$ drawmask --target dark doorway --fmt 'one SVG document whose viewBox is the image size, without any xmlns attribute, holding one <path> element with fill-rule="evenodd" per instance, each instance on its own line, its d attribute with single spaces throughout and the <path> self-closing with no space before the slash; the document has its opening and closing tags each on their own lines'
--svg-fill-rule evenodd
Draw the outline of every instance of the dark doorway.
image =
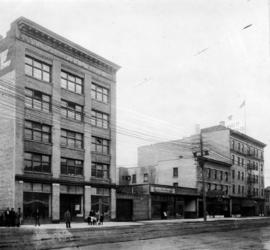
<svg viewBox="0 0 270 250">
<path fill-rule="evenodd" d="M 117 199 L 117 220 L 120 221 L 130 221 L 132 220 L 133 210 L 133 200 L 127 199 Z"/>
<path fill-rule="evenodd" d="M 64 213 L 68 210 L 69 210 L 71 214 L 72 220 L 77 220 L 77 215 L 82 213 L 81 200 L 81 195 L 62 194 L 60 196 L 60 219 L 63 220 L 64 218 Z M 79 220 L 81 219 L 80 217 Z"/>
<path fill-rule="evenodd" d="M 167 219 L 168 213 L 168 203 L 166 202 L 161 202 L 161 219 Z"/>
</svg>

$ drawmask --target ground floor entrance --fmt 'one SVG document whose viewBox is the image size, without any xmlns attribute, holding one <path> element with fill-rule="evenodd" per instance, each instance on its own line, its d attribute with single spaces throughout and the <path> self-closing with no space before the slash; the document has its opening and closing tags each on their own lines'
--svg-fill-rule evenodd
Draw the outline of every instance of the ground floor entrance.
<svg viewBox="0 0 270 250">
<path fill-rule="evenodd" d="M 117 199 L 117 220 L 120 221 L 132 221 L 133 215 L 133 200 L 131 199 Z"/>
<path fill-rule="evenodd" d="M 82 195 L 62 194 L 60 196 L 60 220 L 64 220 L 64 215 L 67 210 L 69 210 L 71 215 L 72 221 L 81 221 L 84 219 L 83 216 L 83 197 Z"/>
<path fill-rule="evenodd" d="M 24 224 L 35 224 L 35 220 L 37 213 L 41 224 L 54 222 L 57 223 L 64 220 L 64 215 L 67 210 L 71 212 L 72 221 L 82 221 L 86 220 L 91 210 L 99 214 L 104 214 L 104 220 L 116 219 L 116 202 L 115 191 L 109 187 L 101 187 L 77 185 L 73 185 L 54 183 L 42 183 L 18 181 L 16 184 L 16 194 L 14 204 L 14 208 L 16 212 L 20 209 Z"/>
</svg>

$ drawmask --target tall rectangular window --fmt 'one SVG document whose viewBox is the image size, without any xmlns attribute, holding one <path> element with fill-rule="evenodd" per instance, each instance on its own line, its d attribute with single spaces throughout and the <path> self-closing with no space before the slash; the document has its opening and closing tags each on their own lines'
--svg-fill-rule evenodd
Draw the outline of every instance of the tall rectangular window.
<svg viewBox="0 0 270 250">
<path fill-rule="evenodd" d="M 228 172 L 225 172 L 225 181 L 228 181 Z"/>
<path fill-rule="evenodd" d="M 109 153 L 109 140 L 97 137 L 92 136 L 92 151 L 94 152 L 103 154 L 108 155 Z"/>
<path fill-rule="evenodd" d="M 83 92 L 83 78 L 80 77 L 64 71 L 61 71 L 61 87 L 70 91 L 78 94 L 82 94 Z"/>
<path fill-rule="evenodd" d="M 109 125 L 109 115 L 98 111 L 92 110 L 91 115 L 91 124 L 94 126 L 106 129 L 108 129 Z"/>
<path fill-rule="evenodd" d="M 109 166 L 108 164 L 104 164 L 100 163 L 92 162 L 91 171 L 93 177 L 101 178 L 105 179 L 109 179 Z"/>
<path fill-rule="evenodd" d="M 241 166 L 240 165 L 240 157 L 237 157 L 237 165 Z"/>
<path fill-rule="evenodd" d="M 33 153 L 27 152 L 25 152 L 24 155 L 24 169 L 25 171 L 40 172 L 50 173 L 51 171 L 51 161 L 50 156 L 46 155 Z"/>
<path fill-rule="evenodd" d="M 232 154 L 232 165 L 234 165 L 235 161 L 235 155 Z"/>
<path fill-rule="evenodd" d="M 83 161 L 81 160 L 71 159 L 65 158 L 61 158 L 61 174 L 78 176 L 82 176 L 83 174 Z"/>
<path fill-rule="evenodd" d="M 235 177 L 235 170 L 232 170 L 232 179 L 236 178 Z"/>
<path fill-rule="evenodd" d="M 109 99 L 109 91 L 108 89 L 96 84 L 92 82 L 91 89 L 91 97 L 96 100 L 104 103 L 108 103 Z"/>
<path fill-rule="evenodd" d="M 82 106 L 69 101 L 61 100 L 61 113 L 63 117 L 80 121 L 84 120 L 83 119 L 83 108 Z"/>
<path fill-rule="evenodd" d="M 173 169 L 173 177 L 178 177 L 178 169 L 179 168 L 175 167 Z"/>
<path fill-rule="evenodd" d="M 39 91 L 34 90 L 26 88 L 25 89 L 25 106 L 31 108 L 42 111 L 46 112 L 50 112 L 51 108 L 51 98 L 50 96 Z"/>
<path fill-rule="evenodd" d="M 27 121 L 26 119 L 24 126 L 24 133 L 25 139 L 37 141 L 41 142 L 50 143 L 51 141 L 51 126 L 31 121 Z"/>
<path fill-rule="evenodd" d="M 148 173 L 145 173 L 144 176 L 143 182 L 144 180 L 144 182 L 148 182 Z"/>
<path fill-rule="evenodd" d="M 68 147 L 82 149 L 83 147 L 83 134 L 63 129 L 61 129 L 61 144 L 62 146 L 66 146 Z"/>
<path fill-rule="evenodd" d="M 133 174 L 132 177 L 132 183 L 136 183 L 136 174 Z"/>
<path fill-rule="evenodd" d="M 211 169 L 209 167 L 208 172 L 208 179 L 212 178 L 211 177 Z"/>
<path fill-rule="evenodd" d="M 35 78 L 46 82 L 50 82 L 51 80 L 51 66 L 39 60 L 33 58 L 29 56 L 25 56 L 25 74 L 27 75 Z"/>
</svg>

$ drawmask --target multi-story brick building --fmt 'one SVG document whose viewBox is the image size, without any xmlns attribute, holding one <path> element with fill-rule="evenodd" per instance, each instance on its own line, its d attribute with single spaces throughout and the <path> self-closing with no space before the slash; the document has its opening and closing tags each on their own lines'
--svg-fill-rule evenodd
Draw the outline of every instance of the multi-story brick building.
<svg viewBox="0 0 270 250">
<path fill-rule="evenodd" d="M 270 188 L 269 186 L 265 188 L 264 192 L 265 204 L 264 215 L 266 216 L 270 216 Z"/>
<path fill-rule="evenodd" d="M 17 210 L 20 206 L 26 221 L 31 218 L 34 211 L 38 208 L 43 219 L 50 221 L 60 221 L 66 209 L 70 208 L 73 218 L 84 219 L 91 209 L 105 213 L 105 217 L 114 219 L 116 211 L 115 189 L 116 177 L 116 136 L 115 132 L 116 118 L 115 102 L 116 98 L 116 74 L 119 66 L 25 18 L 19 18 L 11 24 L 11 28 L 4 39 L 0 40 L 0 90 L 1 96 L 0 107 L 0 145 L 0 210 L 13 207 Z"/>
<path fill-rule="evenodd" d="M 207 199 L 207 210 L 208 214 L 217 214 L 226 216 L 237 215 L 243 215 L 243 216 L 263 214 L 264 208 L 264 167 L 263 152 L 265 144 L 244 134 L 220 125 L 207 128 L 201 130 L 203 149 L 207 152 L 206 161 L 204 165 L 205 187 Z M 200 136 L 196 135 L 181 140 L 161 143 L 148 146 L 144 146 L 138 149 L 138 167 L 134 168 L 119 168 L 119 184 L 122 185 L 154 184 L 170 186 L 176 188 L 189 188 L 198 190 L 198 197 L 193 196 L 193 200 L 196 200 L 197 206 L 193 207 L 192 211 L 197 213 L 198 216 L 202 216 L 202 170 L 197 161 L 194 153 L 200 153 Z M 188 211 L 191 207 L 190 198 L 182 196 L 183 206 L 182 211 Z M 156 206 L 155 210 L 161 209 L 162 203 L 152 203 L 152 206 Z M 173 205 L 168 202 L 166 207 L 170 207 L 173 215 L 175 213 Z"/>
<path fill-rule="evenodd" d="M 154 187 L 150 187 L 151 199 L 152 218 L 157 218 L 162 215 L 162 211 L 166 210 L 169 217 L 180 217 L 176 215 L 179 214 L 183 217 L 197 217 L 202 216 L 203 212 L 202 195 L 202 170 L 194 154 L 199 148 L 198 136 L 194 136 L 182 140 L 159 143 L 147 146 L 140 147 L 138 150 L 138 167 L 132 168 L 119 168 L 119 185 L 131 185 L 135 186 L 148 184 Z M 207 160 L 204 167 L 205 187 L 208 197 L 207 208 L 208 212 L 228 216 L 230 215 L 230 200 L 229 196 L 230 184 L 230 160 L 220 156 L 210 153 L 206 156 Z"/>
<path fill-rule="evenodd" d="M 218 126 L 210 127 L 202 130 L 206 144 L 215 154 L 221 155 L 224 157 L 231 159 L 232 164 L 231 171 L 231 188 L 232 210 L 232 214 L 239 214 L 247 216 L 250 215 L 256 215 L 263 214 L 264 208 L 264 150 L 265 144 L 247 135 L 220 125 Z"/>
</svg>

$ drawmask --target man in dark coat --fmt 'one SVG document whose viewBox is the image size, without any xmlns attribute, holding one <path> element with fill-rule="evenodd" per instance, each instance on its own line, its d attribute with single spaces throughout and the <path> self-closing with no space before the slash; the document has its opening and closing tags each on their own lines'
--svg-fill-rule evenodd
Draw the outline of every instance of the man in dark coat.
<svg viewBox="0 0 270 250">
<path fill-rule="evenodd" d="M 35 213 L 34 214 L 35 222 L 35 226 L 38 226 L 36 225 L 40 226 L 40 216 L 39 209 L 36 209 Z"/>
<path fill-rule="evenodd" d="M 70 227 L 71 219 L 71 215 L 69 210 L 67 210 L 64 215 L 65 220 L 66 224 L 66 228 L 70 228 L 71 226 Z"/>
<path fill-rule="evenodd" d="M 16 223 L 16 214 L 14 210 L 14 208 L 12 208 L 10 212 L 10 223 L 12 227 L 14 227 Z"/>
<path fill-rule="evenodd" d="M 10 227 L 11 225 L 11 220 L 10 211 L 8 207 L 5 212 L 5 226 L 6 226 Z"/>
</svg>

